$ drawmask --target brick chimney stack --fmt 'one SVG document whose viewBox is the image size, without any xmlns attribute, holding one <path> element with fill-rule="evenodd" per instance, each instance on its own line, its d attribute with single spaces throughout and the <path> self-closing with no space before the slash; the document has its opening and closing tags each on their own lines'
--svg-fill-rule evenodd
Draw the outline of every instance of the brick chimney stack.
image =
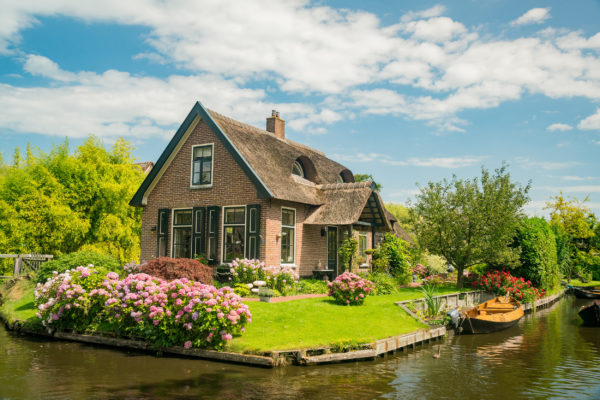
<svg viewBox="0 0 600 400">
<path fill-rule="evenodd" d="M 266 119 L 266 131 L 273 133 L 277 137 L 281 139 L 285 139 L 285 121 L 279 117 L 279 112 L 275 110 L 272 110 L 272 115 Z"/>
</svg>

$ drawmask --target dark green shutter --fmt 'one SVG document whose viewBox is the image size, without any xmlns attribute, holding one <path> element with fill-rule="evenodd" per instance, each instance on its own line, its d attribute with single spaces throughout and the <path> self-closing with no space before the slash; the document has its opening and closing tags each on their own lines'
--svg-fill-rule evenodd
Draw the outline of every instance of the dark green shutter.
<svg viewBox="0 0 600 400">
<path fill-rule="evenodd" d="M 164 257 L 168 255 L 168 237 L 169 221 L 170 209 L 158 209 L 157 236 L 157 257 Z"/>
<path fill-rule="evenodd" d="M 259 259 L 260 257 L 260 205 L 248 205 L 246 215 L 246 257 L 249 259 Z"/>
<path fill-rule="evenodd" d="M 218 237 L 219 217 L 220 207 L 217 206 L 213 207 L 208 207 L 206 212 L 207 220 L 207 230 L 206 234 L 207 240 L 207 257 L 210 261 L 214 261 L 218 260 Z"/>
<path fill-rule="evenodd" d="M 201 254 L 206 255 L 206 239 L 205 235 L 206 223 L 206 207 L 194 207 L 193 210 L 192 233 L 192 254 L 194 257 Z"/>
</svg>

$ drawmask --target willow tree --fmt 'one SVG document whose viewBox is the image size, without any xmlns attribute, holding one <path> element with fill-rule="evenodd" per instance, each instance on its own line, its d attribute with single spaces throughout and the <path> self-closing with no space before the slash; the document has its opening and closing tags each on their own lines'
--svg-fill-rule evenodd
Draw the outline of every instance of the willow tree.
<svg viewBox="0 0 600 400">
<path fill-rule="evenodd" d="M 459 179 L 454 175 L 451 181 L 429 182 L 425 187 L 419 187 L 420 191 L 411 210 L 415 231 L 420 245 L 432 253 L 443 256 L 458 272 L 457 285 L 460 289 L 463 285 L 463 272 L 467 267 L 482 263 L 511 267 L 518 264 L 519 253 L 517 249 L 510 247 L 520 220 L 523 216 L 523 206 L 527 203 L 530 184 L 524 187 L 511 181 L 506 164 L 492 173 L 482 168 L 481 178 L 467 179 Z"/>
</svg>

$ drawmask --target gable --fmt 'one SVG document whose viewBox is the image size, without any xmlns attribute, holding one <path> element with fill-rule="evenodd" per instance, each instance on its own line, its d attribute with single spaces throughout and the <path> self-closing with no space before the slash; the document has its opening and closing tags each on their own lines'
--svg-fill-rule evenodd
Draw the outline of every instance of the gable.
<svg viewBox="0 0 600 400">
<path fill-rule="evenodd" d="M 146 206 L 149 195 L 174 159 L 177 157 L 180 150 L 198 124 L 202 121 L 207 125 L 215 136 L 232 157 L 253 184 L 256 189 L 257 197 L 262 199 L 274 197 L 271 192 L 236 147 L 226 135 L 212 117 L 201 104 L 199 101 L 194 106 L 165 149 L 159 158 L 155 166 L 146 177 L 130 202 L 131 206 Z"/>
</svg>

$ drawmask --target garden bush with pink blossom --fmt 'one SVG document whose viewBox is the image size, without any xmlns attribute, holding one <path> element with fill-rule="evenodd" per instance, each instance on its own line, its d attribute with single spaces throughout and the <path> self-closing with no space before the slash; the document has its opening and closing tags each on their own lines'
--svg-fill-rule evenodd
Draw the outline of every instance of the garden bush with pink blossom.
<svg viewBox="0 0 600 400">
<path fill-rule="evenodd" d="M 256 281 L 265 281 L 268 288 L 275 290 L 285 295 L 294 290 L 299 277 L 295 270 L 291 267 L 287 266 L 266 266 L 264 262 L 256 259 L 237 259 L 228 264 L 230 271 L 232 284 L 245 284 L 252 283 Z"/>
<path fill-rule="evenodd" d="M 167 281 L 142 273 L 130 274 L 122 280 L 114 271 L 102 276 L 90 266 L 55 275 L 44 284 L 38 284 L 35 294 L 39 317 L 48 329 L 83 331 L 109 330 L 128 337 L 147 340 L 159 347 L 182 345 L 187 348 L 192 347 L 222 349 L 226 342 L 244 331 L 244 326 L 251 321 L 251 315 L 246 305 L 241 302 L 241 298 L 228 287 L 217 289 L 213 286 L 191 281 L 185 278 Z"/>
<path fill-rule="evenodd" d="M 350 272 L 345 272 L 337 277 L 334 281 L 328 283 L 329 292 L 328 295 L 334 298 L 337 303 L 344 305 L 359 305 L 363 304 L 365 299 L 375 288 L 374 284 L 370 281 Z"/>
</svg>

